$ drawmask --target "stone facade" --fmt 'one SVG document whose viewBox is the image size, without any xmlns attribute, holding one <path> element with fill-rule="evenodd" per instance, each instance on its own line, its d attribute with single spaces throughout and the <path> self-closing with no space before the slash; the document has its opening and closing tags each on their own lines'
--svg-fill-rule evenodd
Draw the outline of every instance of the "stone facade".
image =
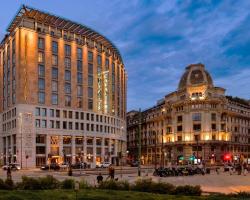
<svg viewBox="0 0 250 200">
<path fill-rule="evenodd" d="M 165 96 L 165 98 L 159 101 L 156 106 L 141 112 L 142 118 L 141 140 L 142 146 L 142 163 L 162 165 L 170 162 L 185 163 L 197 161 L 201 160 L 210 164 L 231 161 L 246 161 L 250 156 L 250 106 L 249 101 L 242 99 L 225 96 L 225 89 L 219 87 L 215 87 L 211 77 L 202 64 L 195 64 L 187 67 L 180 81 L 178 90 Z M 127 136 L 129 153 L 136 160 L 138 148 L 138 135 L 139 111 L 132 111 L 127 113 Z"/>
</svg>

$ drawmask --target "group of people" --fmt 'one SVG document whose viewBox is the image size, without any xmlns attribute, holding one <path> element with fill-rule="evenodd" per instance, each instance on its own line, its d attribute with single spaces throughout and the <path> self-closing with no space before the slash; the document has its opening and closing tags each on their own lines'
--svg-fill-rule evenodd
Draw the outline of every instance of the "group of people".
<svg viewBox="0 0 250 200">
<path fill-rule="evenodd" d="M 115 170 L 113 166 L 111 166 L 113 165 L 109 166 L 108 170 L 108 174 L 109 174 L 107 178 L 107 180 L 110 179 L 110 180 L 114 180 L 115 174 Z M 99 184 L 103 181 L 103 177 L 101 173 L 99 173 L 99 175 L 97 177 L 97 183 Z"/>
<path fill-rule="evenodd" d="M 233 173 L 233 172 L 237 172 L 239 176 L 240 174 L 241 176 L 242 172 L 245 177 L 248 171 L 248 166 L 246 162 L 242 163 L 244 164 L 234 164 L 236 163 L 231 164 L 231 167 L 229 168 L 229 172 L 231 176 Z"/>
</svg>

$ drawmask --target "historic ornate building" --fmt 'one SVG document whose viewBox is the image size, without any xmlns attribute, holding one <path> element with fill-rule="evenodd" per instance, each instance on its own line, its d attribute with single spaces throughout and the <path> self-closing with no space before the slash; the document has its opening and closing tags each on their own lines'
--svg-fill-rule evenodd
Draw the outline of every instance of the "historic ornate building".
<svg viewBox="0 0 250 200">
<path fill-rule="evenodd" d="M 167 95 L 153 107 L 141 112 L 141 118 L 139 111 L 132 111 L 127 113 L 127 143 L 130 156 L 137 157 L 138 147 L 138 126 L 141 121 L 141 137 L 142 151 L 141 158 L 143 164 L 163 164 L 169 161 L 182 163 L 198 161 L 198 159 L 210 163 L 228 161 L 246 161 L 249 156 L 250 159 L 250 102 L 243 99 L 225 96 L 225 89 L 214 86 L 213 81 L 210 75 L 206 70 L 203 64 L 192 64 L 187 67 L 179 83 L 178 90 Z"/>
<path fill-rule="evenodd" d="M 104 36 L 85 26 L 57 16 L 43 12 L 33 8 L 23 6 L 11 22 L 7 30 L 7 34 L 0 44 L 0 102 L 1 122 L 0 141 L 1 161 L 5 163 L 16 162 L 29 167 L 41 166 L 48 162 L 77 162 L 82 161 L 91 163 L 93 167 L 97 162 L 106 161 L 119 162 L 119 156 L 126 151 L 126 86 L 127 76 L 121 56 L 117 48 Z"/>
</svg>

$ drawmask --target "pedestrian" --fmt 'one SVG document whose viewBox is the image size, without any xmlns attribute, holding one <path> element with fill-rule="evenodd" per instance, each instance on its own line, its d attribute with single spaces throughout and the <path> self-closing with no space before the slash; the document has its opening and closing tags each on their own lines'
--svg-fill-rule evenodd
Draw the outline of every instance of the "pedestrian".
<svg viewBox="0 0 250 200">
<path fill-rule="evenodd" d="M 245 161 L 243 165 L 243 171 L 244 169 L 243 173 L 245 177 L 247 174 L 247 163 Z"/>
<path fill-rule="evenodd" d="M 103 177 L 100 172 L 98 176 L 97 177 L 97 181 L 99 185 L 103 180 Z"/>
<path fill-rule="evenodd" d="M 114 167 L 111 167 L 111 174 L 110 175 L 112 180 L 113 180 L 115 175 L 115 171 Z"/>
<path fill-rule="evenodd" d="M 11 169 L 10 166 L 8 166 L 7 171 L 7 179 L 12 179 L 11 173 Z"/>
</svg>

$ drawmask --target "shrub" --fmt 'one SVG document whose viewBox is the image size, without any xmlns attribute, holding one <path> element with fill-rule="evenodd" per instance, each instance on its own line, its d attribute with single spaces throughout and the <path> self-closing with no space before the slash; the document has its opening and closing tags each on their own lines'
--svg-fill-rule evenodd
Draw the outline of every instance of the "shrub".
<svg viewBox="0 0 250 200">
<path fill-rule="evenodd" d="M 42 189 L 42 187 L 40 181 L 37 179 L 25 176 L 22 177 L 22 182 L 18 183 L 17 185 L 18 189 L 27 190 L 37 190 Z"/>
<path fill-rule="evenodd" d="M 1 179 L 0 180 L 0 189 L 7 189 L 6 186 L 5 182 Z"/>
<path fill-rule="evenodd" d="M 184 186 L 177 186 L 174 191 L 173 194 L 178 195 L 183 195 L 196 196 L 200 196 L 202 192 L 200 186 L 194 186 L 186 185 Z"/>
<path fill-rule="evenodd" d="M 7 178 L 5 181 L 5 183 L 6 189 L 10 190 L 14 189 L 15 186 L 13 180 L 11 178 Z"/>
<path fill-rule="evenodd" d="M 130 190 L 130 186 L 129 182 L 125 180 L 126 181 L 118 181 L 116 182 L 118 190 L 123 190 L 127 191 Z"/>
<path fill-rule="evenodd" d="M 241 192 L 243 191 L 237 193 L 232 195 L 233 197 L 245 199 L 249 199 L 250 197 L 250 193 L 248 192 Z"/>
<path fill-rule="evenodd" d="M 39 178 L 39 179 L 41 186 L 42 189 L 58 189 L 60 187 L 60 183 L 57 179 L 50 175 L 45 176 L 47 177 L 43 177 Z"/>
<path fill-rule="evenodd" d="M 152 191 L 152 187 L 153 183 L 151 178 L 149 179 L 138 179 L 132 187 L 131 189 L 135 191 L 147 192 L 151 192 Z"/>
<path fill-rule="evenodd" d="M 99 189 L 103 189 L 116 190 L 118 189 L 118 185 L 116 181 L 114 180 L 108 180 L 100 182 L 99 186 L 98 187 Z"/>
<path fill-rule="evenodd" d="M 88 189 L 93 187 L 86 181 L 87 180 L 82 179 L 79 183 L 80 190 L 81 189 Z"/>
<path fill-rule="evenodd" d="M 72 179 L 65 179 L 65 180 L 61 182 L 61 188 L 64 189 L 74 189 L 75 187 L 75 181 Z"/>
<path fill-rule="evenodd" d="M 151 192 L 155 193 L 164 194 L 172 194 L 174 192 L 175 188 L 175 186 L 169 183 L 160 182 L 154 183 L 156 182 L 153 182 L 151 188 Z"/>
</svg>

